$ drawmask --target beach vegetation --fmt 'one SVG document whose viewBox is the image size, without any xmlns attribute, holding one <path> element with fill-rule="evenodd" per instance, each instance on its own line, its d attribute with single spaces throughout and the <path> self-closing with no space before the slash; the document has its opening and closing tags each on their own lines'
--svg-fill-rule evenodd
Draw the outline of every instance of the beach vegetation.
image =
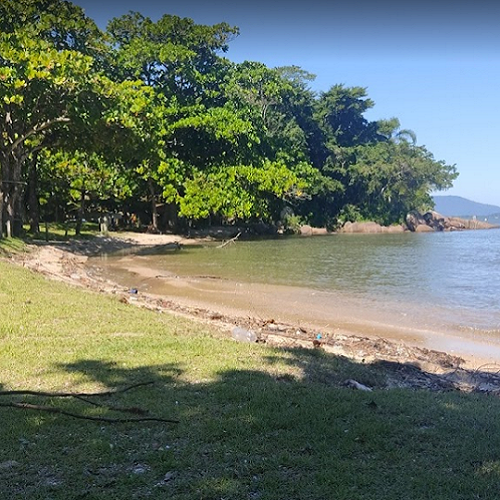
<svg viewBox="0 0 500 500">
<path fill-rule="evenodd" d="M 29 222 L 31 231 L 37 233 L 41 221 L 63 222 L 67 218 L 84 219 L 89 212 L 134 214 L 152 231 L 187 228 L 194 225 L 263 223 L 276 227 L 284 225 L 280 214 L 292 212 L 309 224 L 334 227 L 349 218 L 368 218 L 387 224 L 400 222 L 410 209 L 429 209 L 433 204 L 429 192 L 450 187 L 457 174 L 455 167 L 433 157 L 411 131 L 402 131 L 397 118 L 371 121 L 365 115 L 375 105 L 363 87 L 334 84 L 327 92 L 313 92 L 309 85 L 315 76 L 296 66 L 270 68 L 258 61 L 232 62 L 225 56 L 240 29 L 223 22 L 209 26 L 197 24 L 190 19 L 167 14 L 154 21 L 134 11 L 112 20 L 103 31 L 76 5 L 68 1 L 6 0 L 0 4 L 0 214 L 0 236 L 22 235 L 23 224 Z"/>
</svg>

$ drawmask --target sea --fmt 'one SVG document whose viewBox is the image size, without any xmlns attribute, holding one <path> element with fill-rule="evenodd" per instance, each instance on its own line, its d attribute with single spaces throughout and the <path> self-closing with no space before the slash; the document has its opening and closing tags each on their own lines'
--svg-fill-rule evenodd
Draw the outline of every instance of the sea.
<svg viewBox="0 0 500 500">
<path fill-rule="evenodd" d="M 132 254 L 120 253 L 101 257 L 96 263 L 104 274 L 127 285 L 152 293 L 185 296 L 221 306 L 242 308 L 245 304 L 254 314 L 279 316 L 288 317 L 330 326 L 359 323 L 378 325 L 379 329 L 398 328 L 430 335 L 434 332 L 492 340 L 500 343 L 500 229 L 454 232 L 379 234 L 336 234 L 307 237 L 292 237 L 247 241 L 239 240 L 222 248 L 217 243 L 185 246 L 179 252 L 168 249 Z M 140 270 L 152 270 L 146 277 Z"/>
</svg>

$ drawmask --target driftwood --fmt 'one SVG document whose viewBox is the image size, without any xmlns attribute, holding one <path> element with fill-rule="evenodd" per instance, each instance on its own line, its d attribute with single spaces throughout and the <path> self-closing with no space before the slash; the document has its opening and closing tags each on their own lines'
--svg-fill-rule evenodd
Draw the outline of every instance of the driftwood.
<svg viewBox="0 0 500 500">
<path fill-rule="evenodd" d="M 241 234 L 241 232 L 237 232 L 239 233 L 234 237 L 224 242 L 218 246 L 216 247 L 219 248 L 223 248 L 228 245 L 236 242 L 239 237 Z"/>
<path fill-rule="evenodd" d="M 132 389 L 143 386 L 152 384 L 154 382 L 142 382 L 119 389 L 111 391 L 92 393 L 53 392 L 26 390 L 22 390 L 0 391 L 0 396 L 6 396 L 27 395 L 41 397 L 64 398 L 73 398 L 92 405 L 114 411 L 125 413 L 130 413 L 143 416 L 131 418 L 115 418 L 95 416 L 88 416 L 67 411 L 57 407 L 33 404 L 26 402 L 0 402 L 0 407 L 7 407 L 28 410 L 32 410 L 64 415 L 79 419 L 111 423 L 148 422 L 179 423 L 177 420 L 146 416 L 149 411 L 136 407 L 118 407 L 106 405 L 85 399 L 100 396 L 110 396 L 126 392 Z"/>
</svg>

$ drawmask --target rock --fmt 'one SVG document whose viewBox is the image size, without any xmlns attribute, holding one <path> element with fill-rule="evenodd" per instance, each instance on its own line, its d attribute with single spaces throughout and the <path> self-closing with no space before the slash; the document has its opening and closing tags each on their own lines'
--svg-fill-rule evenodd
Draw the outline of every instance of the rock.
<svg viewBox="0 0 500 500">
<path fill-rule="evenodd" d="M 423 216 L 423 220 L 424 218 L 426 224 L 433 229 L 438 231 L 442 231 L 449 227 L 449 219 L 435 211 L 427 211 Z"/>
<path fill-rule="evenodd" d="M 475 220 L 462 219 L 457 217 L 447 217 L 435 211 L 426 211 L 423 215 L 416 211 L 412 211 L 407 214 L 405 221 L 407 226 L 410 231 L 415 232 L 446 231 L 452 231 L 472 229 L 487 229 L 497 227 L 489 223 Z"/>
<path fill-rule="evenodd" d="M 421 225 L 425 225 L 427 224 L 425 220 L 421 214 L 418 211 L 414 210 L 409 212 L 406 216 L 405 221 L 407 226 L 410 231 L 415 232 L 418 226 Z"/>
<path fill-rule="evenodd" d="M 304 236 L 323 235 L 329 234 L 329 232 L 326 228 L 314 227 L 313 227 L 309 225 L 304 225 L 300 227 L 300 235 Z"/>
<path fill-rule="evenodd" d="M 425 224 L 420 224 L 415 228 L 414 232 L 419 233 L 430 232 L 434 232 L 435 230 L 431 227 Z"/>
<path fill-rule="evenodd" d="M 405 228 L 401 225 L 393 226 L 383 226 L 377 223 L 372 221 L 358 222 L 353 222 L 347 221 L 338 232 L 352 234 L 350 233 L 370 234 L 403 232 Z"/>
<path fill-rule="evenodd" d="M 343 385 L 344 385 L 351 388 L 367 392 L 372 392 L 372 389 L 352 379 L 350 379 L 345 381 Z"/>
<path fill-rule="evenodd" d="M 307 225 L 304 225 L 300 227 L 300 234 L 303 236 L 312 236 L 313 232 L 313 230 L 311 226 Z"/>
<path fill-rule="evenodd" d="M 345 223 L 340 232 L 347 233 L 360 233 L 364 234 L 371 233 L 378 233 L 382 232 L 382 226 L 374 222 L 351 222 L 349 221 Z"/>
</svg>

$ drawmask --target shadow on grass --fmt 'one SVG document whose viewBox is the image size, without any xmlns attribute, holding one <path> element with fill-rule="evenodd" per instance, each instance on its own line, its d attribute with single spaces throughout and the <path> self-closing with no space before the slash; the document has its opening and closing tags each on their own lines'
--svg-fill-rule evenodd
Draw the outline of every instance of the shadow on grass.
<svg viewBox="0 0 500 500">
<path fill-rule="evenodd" d="M 128 499 L 132 498 L 219 499 L 451 499 L 497 499 L 500 483 L 500 400 L 485 395 L 400 389 L 363 392 L 338 386 L 343 379 L 356 376 L 360 382 L 382 384 L 386 375 L 384 365 L 363 365 L 320 351 L 288 349 L 271 351 L 262 370 L 223 370 L 213 380 L 187 381 L 188 368 L 184 363 L 132 368 L 97 360 L 83 360 L 61 367 L 66 371 L 79 374 L 110 389 L 116 389 L 142 382 L 153 384 L 110 397 L 106 401 L 123 406 L 137 406 L 155 415 L 181 420 L 178 425 L 152 424 L 135 424 L 106 425 L 74 420 L 57 415 L 19 414 L 17 421 L 4 420 L 0 486 L 4 498 L 90 499 L 99 498 Z M 73 409 L 83 402 L 63 401 Z"/>
</svg>

